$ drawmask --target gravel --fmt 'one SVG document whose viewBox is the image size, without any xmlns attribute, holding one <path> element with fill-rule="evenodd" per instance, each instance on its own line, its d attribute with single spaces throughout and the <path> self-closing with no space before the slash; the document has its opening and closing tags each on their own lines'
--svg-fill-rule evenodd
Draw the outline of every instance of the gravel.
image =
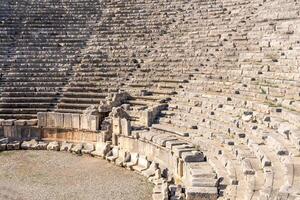
<svg viewBox="0 0 300 200">
<path fill-rule="evenodd" d="M 153 186 L 143 177 L 135 173 L 113 165 L 104 160 L 87 156 L 77 156 L 69 153 L 42 151 L 10 151 L 10 152 L 0 152 L 0 199 L 31 200 L 123 200 L 151 200 Z"/>
</svg>

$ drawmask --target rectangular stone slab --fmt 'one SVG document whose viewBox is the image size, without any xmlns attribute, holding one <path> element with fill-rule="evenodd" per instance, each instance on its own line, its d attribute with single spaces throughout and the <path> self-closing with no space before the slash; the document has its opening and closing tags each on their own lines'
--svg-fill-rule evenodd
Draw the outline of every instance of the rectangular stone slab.
<svg viewBox="0 0 300 200">
<path fill-rule="evenodd" d="M 99 129 L 99 118 L 98 116 L 90 115 L 89 118 L 89 126 L 88 130 L 94 131 L 98 131 Z"/>
<path fill-rule="evenodd" d="M 199 152 L 184 152 L 181 154 L 181 158 L 182 158 L 184 162 L 202 162 L 204 161 L 204 157 L 203 153 Z"/>
<path fill-rule="evenodd" d="M 174 148 L 172 147 L 178 145 L 183 145 L 188 143 L 182 141 L 176 140 L 174 141 L 166 141 L 166 148 L 170 149 Z"/>
<path fill-rule="evenodd" d="M 213 200 L 217 200 L 218 194 L 217 188 L 215 187 L 188 187 L 186 191 L 186 200 L 207 200 L 205 199 Z"/>
<path fill-rule="evenodd" d="M 47 124 L 47 127 L 55 127 L 55 116 L 53 112 L 48 112 L 47 115 L 47 122 L 46 120 Z"/>
<path fill-rule="evenodd" d="M 63 127 L 67 129 L 71 129 L 72 127 L 72 114 L 68 113 L 65 113 L 64 116 L 64 120 L 63 125 L 64 123 Z"/>
<path fill-rule="evenodd" d="M 72 128 L 76 129 L 80 129 L 81 125 L 81 123 L 80 114 L 72 114 Z"/>
<path fill-rule="evenodd" d="M 38 127 L 47 127 L 47 113 L 45 112 L 39 112 L 38 114 L 37 112 L 38 123 Z"/>
<path fill-rule="evenodd" d="M 59 128 L 63 128 L 64 126 L 64 114 L 60 113 L 54 113 L 55 127 Z"/>
<path fill-rule="evenodd" d="M 13 119 L 10 119 L 2 121 L 2 126 L 11 126 L 15 124 L 13 123 L 17 120 Z"/>
</svg>

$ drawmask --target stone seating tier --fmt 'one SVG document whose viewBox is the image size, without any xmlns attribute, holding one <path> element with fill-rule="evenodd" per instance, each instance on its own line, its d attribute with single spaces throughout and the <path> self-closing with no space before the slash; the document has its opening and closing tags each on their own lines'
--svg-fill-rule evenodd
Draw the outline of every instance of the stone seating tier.
<svg viewBox="0 0 300 200">
<path fill-rule="evenodd" d="M 251 1 L 223 0 L 195 1 L 169 0 L 141 1 L 81 0 L 60 2 L 53 6 L 53 1 L 21 1 L 4 1 L 0 9 L 0 90 L 1 94 L 0 107 L 0 117 L 9 123 L 11 119 L 35 119 L 37 112 L 55 112 L 61 116 L 67 117 L 71 114 L 80 115 L 91 105 L 97 105 L 111 95 L 121 90 L 130 93 L 132 98 L 121 103 L 129 118 L 118 121 L 126 128 L 120 131 L 124 140 L 155 144 L 159 149 L 164 148 L 169 149 L 182 160 L 186 161 L 192 158 L 202 159 L 201 155 L 193 152 L 200 149 L 205 157 L 201 170 L 192 164 L 176 163 L 180 166 L 184 165 L 186 171 L 177 171 L 180 176 L 184 177 L 184 183 L 189 186 L 186 191 L 187 199 L 193 199 L 193 195 L 199 194 L 199 187 L 213 199 L 217 193 L 220 199 L 299 199 L 299 151 L 300 147 L 299 114 L 299 32 L 299 2 L 291 0 L 267 1 L 255 0 Z M 155 189 L 155 198 L 164 198 L 165 190 L 165 183 L 160 182 Z M 154 160 L 134 144 L 135 149 L 128 152 Z M 205 173 L 211 169 L 223 180 L 219 182 Z M 119 151 L 120 158 L 114 162 L 121 165 L 127 155 Z M 73 152 L 80 152 L 84 147 L 79 145 L 71 148 Z M 151 169 L 144 174 L 152 174 L 159 168 L 150 165 Z M 215 183 L 222 184 L 216 193 Z M 184 149 L 171 149 L 183 145 Z M 12 143 L 9 149 L 19 145 Z M 144 162 L 138 166 L 144 166 Z"/>
</svg>

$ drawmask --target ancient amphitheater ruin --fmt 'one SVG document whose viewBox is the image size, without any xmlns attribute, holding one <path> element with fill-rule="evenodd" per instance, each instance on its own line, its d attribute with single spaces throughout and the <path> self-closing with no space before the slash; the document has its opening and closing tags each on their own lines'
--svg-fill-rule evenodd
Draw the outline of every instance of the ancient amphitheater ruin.
<svg viewBox="0 0 300 200">
<path fill-rule="evenodd" d="M 300 2 L 296 0 L 0 0 L 0 151 L 17 150 L 21 149 L 67 151 L 77 154 L 88 154 L 99 159 L 106 159 L 113 164 L 130 169 L 144 176 L 154 184 L 153 200 L 200 200 L 205 199 L 248 200 L 300 200 L 300 20 Z"/>
</svg>

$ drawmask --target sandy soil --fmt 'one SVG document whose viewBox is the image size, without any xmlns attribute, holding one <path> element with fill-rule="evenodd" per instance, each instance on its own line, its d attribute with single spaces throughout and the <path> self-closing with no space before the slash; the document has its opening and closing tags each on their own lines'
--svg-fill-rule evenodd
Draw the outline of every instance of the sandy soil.
<svg viewBox="0 0 300 200">
<path fill-rule="evenodd" d="M 152 185 L 145 180 L 145 178 L 135 173 L 122 168 L 117 167 L 101 159 L 87 156 L 77 156 L 69 153 L 41 151 L 13 151 L 9 152 L 0 152 L 0 200 L 84 200 L 150 200 L 152 192 Z"/>
</svg>

